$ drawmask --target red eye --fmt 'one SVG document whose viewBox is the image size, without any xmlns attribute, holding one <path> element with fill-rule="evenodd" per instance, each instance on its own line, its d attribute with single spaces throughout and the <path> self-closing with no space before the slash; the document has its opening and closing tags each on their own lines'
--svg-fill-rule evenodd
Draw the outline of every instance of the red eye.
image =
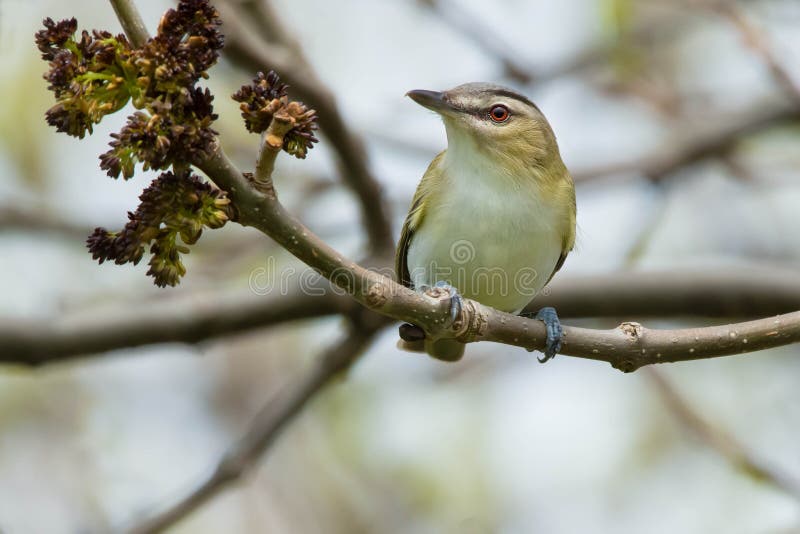
<svg viewBox="0 0 800 534">
<path fill-rule="evenodd" d="M 508 108 L 503 105 L 495 105 L 490 109 L 489 113 L 489 117 L 495 122 L 500 123 L 506 121 L 509 117 L 510 114 Z"/>
</svg>

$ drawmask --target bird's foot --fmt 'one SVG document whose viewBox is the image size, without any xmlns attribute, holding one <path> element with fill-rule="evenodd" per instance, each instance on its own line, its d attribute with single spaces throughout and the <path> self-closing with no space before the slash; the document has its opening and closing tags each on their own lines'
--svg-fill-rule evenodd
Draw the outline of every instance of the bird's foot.
<svg viewBox="0 0 800 534">
<path fill-rule="evenodd" d="M 449 301 L 450 311 L 448 317 L 452 325 L 459 317 L 463 308 L 463 300 L 459 294 L 457 289 L 446 282 L 436 282 L 435 286 L 420 286 L 419 290 L 436 298 L 441 298 L 445 292 Z M 420 341 L 425 339 L 425 331 L 418 326 L 408 323 L 404 323 L 400 325 L 400 339 L 411 342 Z"/>
<path fill-rule="evenodd" d="M 463 304 L 463 300 L 456 288 L 443 281 L 439 281 L 433 286 L 424 286 L 420 287 L 420 291 L 430 294 L 435 297 L 440 298 L 442 292 L 446 293 L 449 301 L 449 318 L 451 324 L 456 321 L 462 312 Z M 426 336 L 424 330 L 418 326 L 409 323 L 405 323 L 399 326 L 399 335 L 402 340 L 409 342 L 418 342 L 424 340 Z"/>
<path fill-rule="evenodd" d="M 441 292 L 447 292 L 449 303 L 449 314 L 450 324 L 454 323 L 460 316 L 463 308 L 463 299 L 455 287 L 444 281 L 438 281 L 432 288 L 428 287 L 423 288 L 424 292 L 441 299 Z"/>
<path fill-rule="evenodd" d="M 541 321 L 545 324 L 547 337 L 546 338 L 546 344 L 544 352 L 544 358 L 538 358 L 540 363 L 545 363 L 554 357 L 561 347 L 561 343 L 563 330 L 555 308 L 551 307 L 544 307 L 535 314 L 528 313 L 521 315 Z"/>
</svg>

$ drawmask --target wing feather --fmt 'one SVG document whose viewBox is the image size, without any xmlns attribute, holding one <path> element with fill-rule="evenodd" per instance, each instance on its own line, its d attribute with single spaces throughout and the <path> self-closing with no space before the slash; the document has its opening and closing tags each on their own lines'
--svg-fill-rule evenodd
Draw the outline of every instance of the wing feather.
<svg viewBox="0 0 800 534">
<path fill-rule="evenodd" d="M 395 272 L 399 283 L 413 289 L 413 283 L 411 279 L 407 261 L 408 253 L 415 231 L 424 219 L 426 203 L 422 202 L 430 196 L 437 177 L 441 174 L 440 164 L 445 152 L 443 151 L 433 159 L 417 188 L 408 214 L 403 225 L 395 256 Z"/>
</svg>

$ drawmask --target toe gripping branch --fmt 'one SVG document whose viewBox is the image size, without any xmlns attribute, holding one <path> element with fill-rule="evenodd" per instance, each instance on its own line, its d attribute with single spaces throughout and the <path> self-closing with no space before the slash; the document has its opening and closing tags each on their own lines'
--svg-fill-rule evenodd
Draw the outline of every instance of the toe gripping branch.
<svg viewBox="0 0 800 534">
<path fill-rule="evenodd" d="M 420 290 L 430 297 L 441 300 L 447 300 L 449 308 L 448 322 L 444 326 L 448 328 L 456 324 L 461 318 L 464 307 L 464 302 L 456 288 L 445 282 L 440 281 L 433 286 L 420 287 Z M 402 340 L 409 342 L 417 342 L 425 339 L 426 335 L 424 331 L 421 327 L 408 323 L 404 323 L 399 328 L 399 335 Z"/>
<path fill-rule="evenodd" d="M 563 330 L 555 308 L 551 307 L 543 307 L 535 314 L 522 314 L 522 316 L 542 321 L 546 328 L 546 343 L 543 358 L 538 358 L 540 363 L 544 363 L 552 359 L 561 348 Z"/>
</svg>

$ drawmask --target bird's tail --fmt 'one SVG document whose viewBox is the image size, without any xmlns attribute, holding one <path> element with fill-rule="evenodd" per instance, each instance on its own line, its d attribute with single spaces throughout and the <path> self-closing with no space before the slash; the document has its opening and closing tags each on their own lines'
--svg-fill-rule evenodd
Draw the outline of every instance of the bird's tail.
<svg viewBox="0 0 800 534">
<path fill-rule="evenodd" d="M 453 362 L 461 359 L 465 350 L 465 344 L 453 339 L 443 339 L 431 341 L 426 339 L 417 341 L 407 341 L 400 339 L 397 345 L 399 349 L 411 352 L 425 352 L 434 358 L 444 361 Z"/>
</svg>

